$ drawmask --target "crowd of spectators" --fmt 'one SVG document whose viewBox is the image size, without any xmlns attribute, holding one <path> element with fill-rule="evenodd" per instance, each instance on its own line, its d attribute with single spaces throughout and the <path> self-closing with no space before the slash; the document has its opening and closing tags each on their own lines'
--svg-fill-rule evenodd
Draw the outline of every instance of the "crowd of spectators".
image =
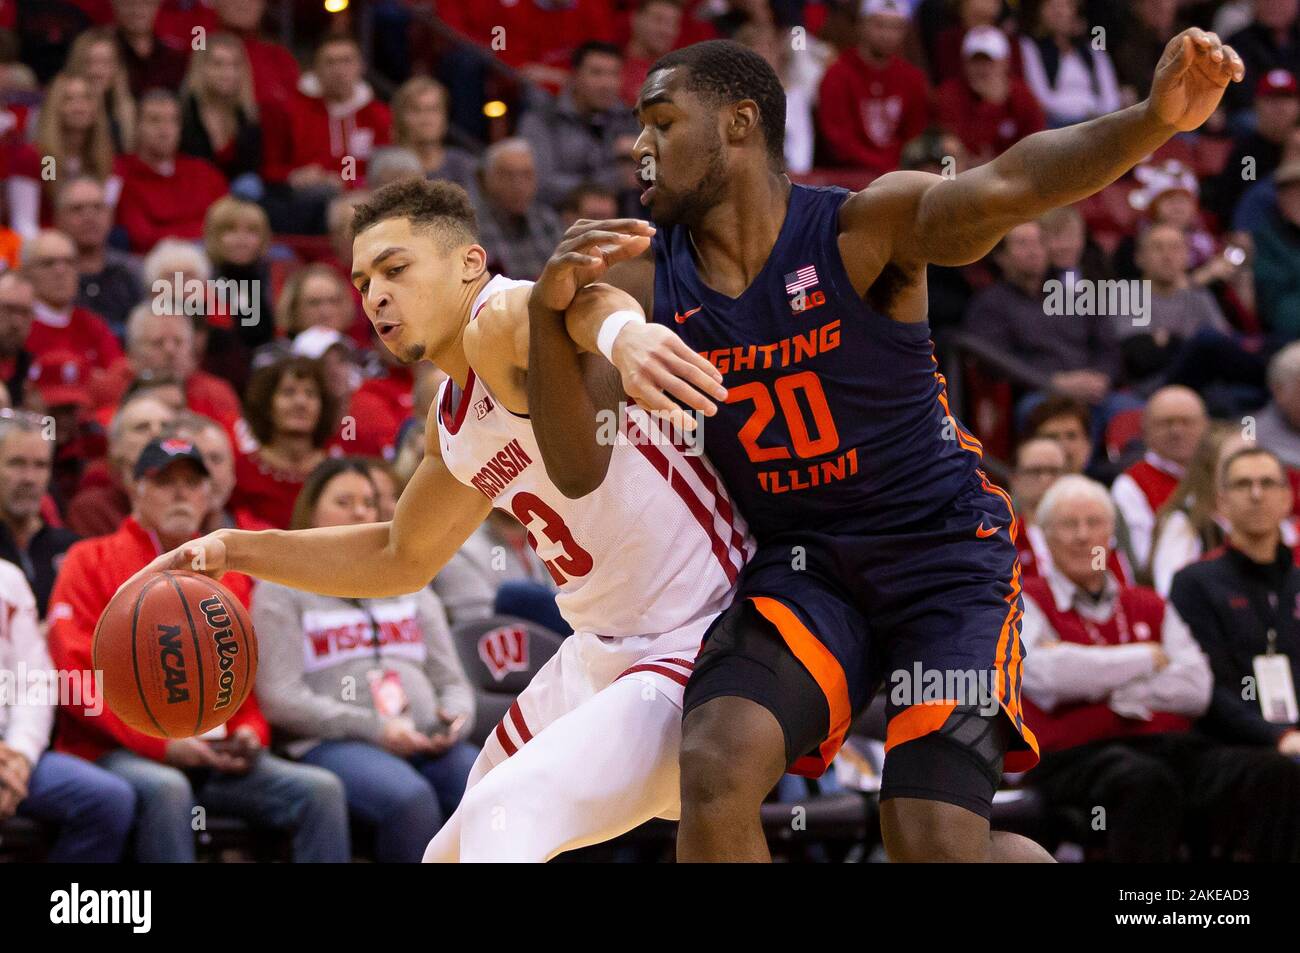
<svg viewBox="0 0 1300 953">
<path fill-rule="evenodd" d="M 1300 680 L 1300 526 L 1292 510 L 1300 475 L 1300 8 L 1298 0 L 500 0 L 400 3 L 371 30 L 292 2 L 293 50 L 272 38 L 278 21 L 262 0 L 75 0 L 31 6 L 0 0 L 0 406 L 0 667 L 83 671 L 98 615 L 118 584 L 160 551 L 216 526 L 300 528 L 387 519 L 423 448 L 423 423 L 441 375 L 399 365 L 374 338 L 349 279 L 351 210 L 377 187 L 408 175 L 451 180 L 470 192 L 493 271 L 534 279 L 571 221 L 642 214 L 634 101 L 653 61 L 699 39 L 730 38 L 762 53 L 787 89 L 785 166 L 795 181 L 860 188 L 899 168 L 953 175 L 991 161 L 1026 136 L 1139 103 L 1168 40 L 1188 24 L 1214 28 L 1243 55 L 1247 73 L 1203 129 L 1177 137 L 1100 195 L 1014 228 L 980 263 L 929 269 L 930 317 L 941 364 L 970 370 L 972 425 L 1011 481 L 1024 585 L 1025 694 L 1045 760 L 1023 780 L 1058 810 L 1108 804 L 1112 819 L 1099 847 L 1115 859 L 1170 859 L 1188 851 L 1261 860 L 1300 857 L 1300 722 L 1291 685 Z M 425 591 L 390 600 L 342 600 L 229 577 L 265 637 L 257 690 L 219 737 L 167 742 L 137 734 L 107 713 L 0 706 L 0 822 L 16 811 L 58 826 L 53 858 L 191 859 L 195 806 L 286 832 L 295 860 L 349 857 L 349 816 L 374 830 L 377 859 L 412 860 L 457 803 L 473 758 L 474 693 L 453 643 L 456 625 L 508 612 L 564 633 L 551 580 L 520 525 L 494 513 Z"/>
</svg>

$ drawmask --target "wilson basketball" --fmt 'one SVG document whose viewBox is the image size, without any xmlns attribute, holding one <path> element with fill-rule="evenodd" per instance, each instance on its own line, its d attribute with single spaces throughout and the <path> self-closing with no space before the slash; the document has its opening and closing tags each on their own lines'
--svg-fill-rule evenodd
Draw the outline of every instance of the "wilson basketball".
<svg viewBox="0 0 1300 953">
<path fill-rule="evenodd" d="M 237 711 L 254 686 L 257 664 L 257 645 L 254 630 L 242 603 L 219 581 L 189 571 L 163 571 L 146 577 L 115 595 L 101 616 L 94 635 L 93 664 L 102 674 L 106 707 L 133 728 L 156 738 L 182 738 L 200 735 L 222 724 Z"/>
</svg>

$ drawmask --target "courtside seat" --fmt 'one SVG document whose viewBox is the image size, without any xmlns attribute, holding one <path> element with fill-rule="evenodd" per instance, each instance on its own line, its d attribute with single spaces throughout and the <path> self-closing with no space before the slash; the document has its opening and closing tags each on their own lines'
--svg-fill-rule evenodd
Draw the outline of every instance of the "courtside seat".
<svg viewBox="0 0 1300 953">
<path fill-rule="evenodd" d="M 52 832 L 48 826 L 27 817 L 15 816 L 0 822 L 0 862 L 37 862 L 43 860 L 52 841 Z"/>
<path fill-rule="evenodd" d="M 460 659 L 475 693 L 477 711 L 475 725 L 466 739 L 481 746 L 488 735 L 505 715 L 514 699 L 528 684 L 536 673 L 560 647 L 563 637 L 535 623 L 512 616 L 494 615 L 485 618 L 465 621 L 453 627 L 452 634 Z"/>
</svg>

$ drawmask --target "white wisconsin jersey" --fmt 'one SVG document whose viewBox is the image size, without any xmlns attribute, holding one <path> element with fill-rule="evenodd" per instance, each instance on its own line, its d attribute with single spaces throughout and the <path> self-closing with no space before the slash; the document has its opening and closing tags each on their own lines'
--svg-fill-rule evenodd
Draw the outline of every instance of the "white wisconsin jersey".
<svg viewBox="0 0 1300 953">
<path fill-rule="evenodd" d="M 671 631 L 729 604 L 737 576 L 755 546 L 715 471 L 702 456 L 685 453 L 645 411 L 633 405 L 618 416 L 619 439 L 614 445 L 605 479 L 597 490 L 578 500 L 568 499 L 548 477 L 529 419 L 506 410 L 471 369 L 463 391 L 448 379 L 438 393 L 438 431 L 443 460 L 456 479 L 481 491 L 495 507 L 512 514 L 528 529 L 528 539 L 557 583 L 557 607 L 575 631 L 615 637 L 656 634 Z M 528 282 L 493 277 L 473 303 L 475 317 L 492 295 Z"/>
</svg>

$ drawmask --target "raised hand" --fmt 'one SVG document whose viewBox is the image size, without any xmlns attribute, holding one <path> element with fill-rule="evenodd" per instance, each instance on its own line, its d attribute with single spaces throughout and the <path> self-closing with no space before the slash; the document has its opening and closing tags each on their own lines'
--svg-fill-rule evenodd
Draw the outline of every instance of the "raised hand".
<svg viewBox="0 0 1300 953">
<path fill-rule="evenodd" d="M 1156 68 L 1148 106 L 1161 122 L 1180 131 L 1188 131 L 1200 127 L 1216 109 L 1228 84 L 1241 81 L 1245 74 L 1245 67 L 1239 55 L 1215 34 L 1193 27 L 1175 36 L 1168 44 Z"/>
<path fill-rule="evenodd" d="M 618 219 L 600 221 L 580 220 L 568 229 L 533 287 L 531 297 L 554 311 L 565 311 L 581 288 L 599 279 L 611 265 L 637 257 L 645 251 L 655 230 L 649 223 L 638 219 Z"/>
</svg>

